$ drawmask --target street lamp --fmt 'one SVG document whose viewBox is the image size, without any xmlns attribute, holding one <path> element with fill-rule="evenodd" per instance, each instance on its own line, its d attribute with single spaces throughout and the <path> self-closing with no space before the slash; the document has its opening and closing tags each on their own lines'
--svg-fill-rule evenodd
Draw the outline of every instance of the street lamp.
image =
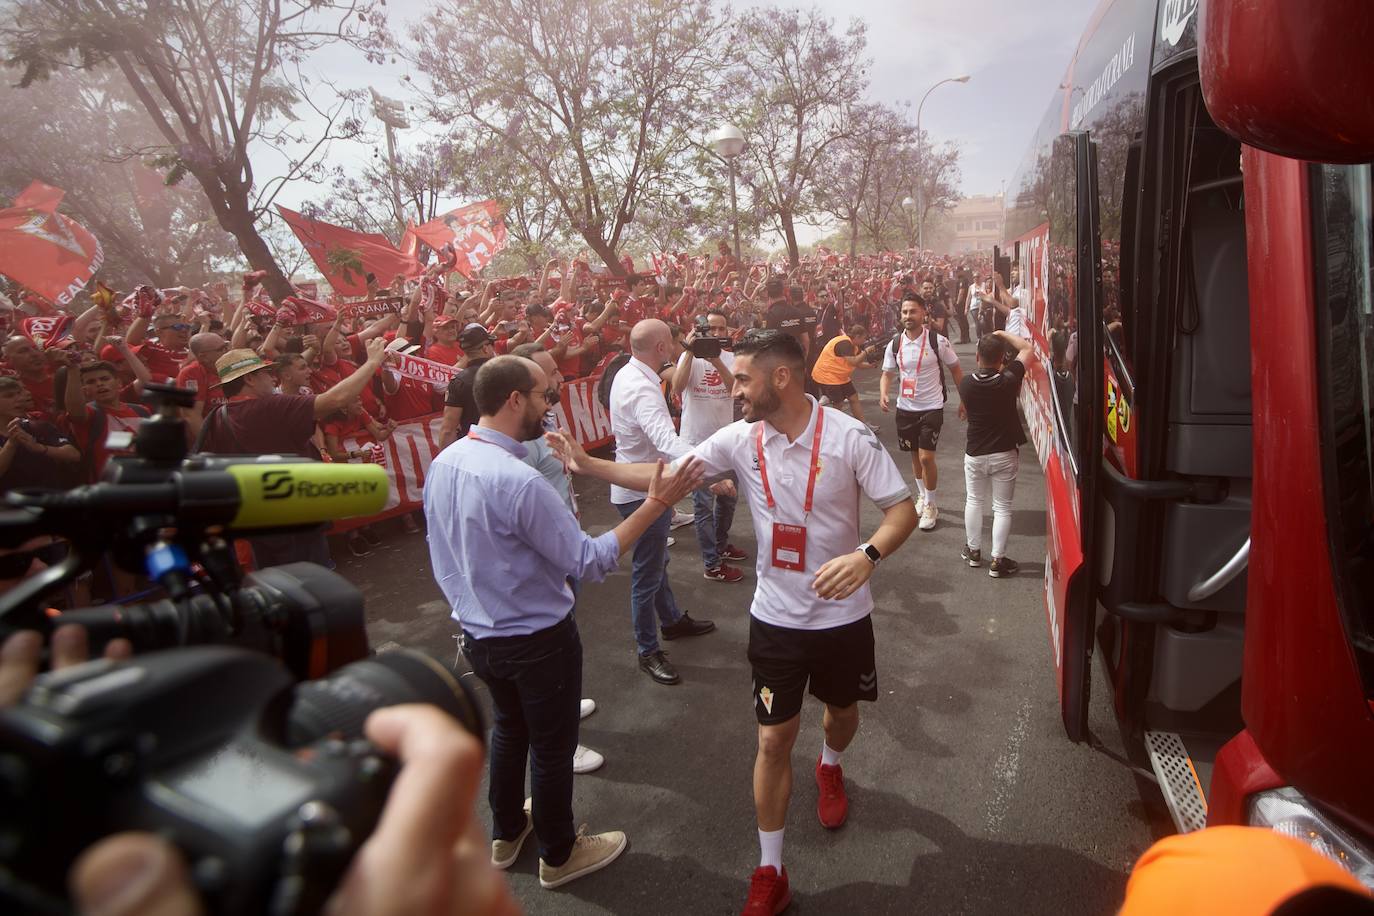
<svg viewBox="0 0 1374 916">
<path fill-rule="evenodd" d="M 901 202 L 901 207 L 909 216 L 914 216 L 917 208 L 917 201 L 910 196 L 906 196 Z"/>
<path fill-rule="evenodd" d="M 925 102 L 933 91 L 942 85 L 953 82 L 967 84 L 970 79 L 970 75 L 963 75 L 956 77 L 943 79 L 930 87 L 922 98 L 918 106 L 916 121 L 916 130 L 919 156 L 922 149 L 921 124 L 922 110 Z M 917 189 L 918 200 L 916 202 L 918 210 L 917 214 L 918 230 L 918 249 L 924 251 L 923 229 L 924 215 L 924 207 L 921 200 L 924 195 L 924 183 L 925 177 L 922 169 L 917 171 L 920 177 Z"/>
<path fill-rule="evenodd" d="M 724 122 L 709 139 L 715 153 L 728 162 L 730 178 L 730 193 L 735 259 L 740 260 L 740 246 L 737 208 L 735 159 L 743 150 L 746 141 L 739 128 L 728 122 Z"/>
<path fill-rule="evenodd" d="M 383 96 L 370 86 L 374 115 L 385 124 L 388 155 L 388 161 L 396 218 L 402 234 L 406 231 L 406 219 L 401 201 L 396 167 L 394 130 L 405 129 L 410 126 L 406 116 L 404 103 Z"/>
</svg>

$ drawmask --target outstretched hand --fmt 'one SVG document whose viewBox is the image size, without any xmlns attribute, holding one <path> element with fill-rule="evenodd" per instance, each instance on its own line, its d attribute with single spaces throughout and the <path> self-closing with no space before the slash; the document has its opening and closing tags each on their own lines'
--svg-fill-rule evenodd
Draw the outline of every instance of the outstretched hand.
<svg viewBox="0 0 1374 916">
<path fill-rule="evenodd" d="M 566 429 L 555 431 L 546 432 L 544 438 L 554 452 L 569 470 L 575 473 L 586 473 L 589 459 L 586 451 Z"/>
<path fill-rule="evenodd" d="M 648 491 L 648 497 L 662 501 L 671 507 L 701 485 L 704 475 L 704 468 L 699 458 L 686 457 L 673 473 L 665 473 L 665 465 L 661 459 L 657 462 Z"/>
</svg>

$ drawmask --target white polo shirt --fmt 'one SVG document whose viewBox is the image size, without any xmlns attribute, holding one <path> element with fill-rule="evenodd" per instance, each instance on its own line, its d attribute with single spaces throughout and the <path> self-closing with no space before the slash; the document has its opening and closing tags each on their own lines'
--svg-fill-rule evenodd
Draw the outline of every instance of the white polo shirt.
<svg viewBox="0 0 1374 916">
<path fill-rule="evenodd" d="M 682 394 L 682 410 L 681 437 L 693 445 L 698 444 L 734 420 L 733 380 L 729 375 L 723 376 L 711 361 L 694 357 L 688 383 Z M 730 351 L 722 351 L 720 358 L 726 368 L 732 370 L 734 358 Z"/>
<path fill-rule="evenodd" d="M 1018 286 L 1009 292 L 1018 304 L 1009 311 L 1005 323 L 1005 330 L 1009 333 L 1029 340 L 1029 332 L 1027 319 L 1030 296 L 1029 288 Z"/>
<path fill-rule="evenodd" d="M 898 374 L 896 408 L 907 411 L 921 411 L 942 409 L 944 404 L 938 360 L 950 366 L 958 364 L 958 357 L 948 339 L 942 335 L 936 334 L 938 355 L 931 350 L 929 342 L 930 331 L 923 328 L 918 338 L 913 341 L 904 329 L 900 336 L 900 361 L 896 344 L 885 346 L 882 371 Z M 915 398 L 901 396 L 901 380 L 914 378 L 916 382 Z"/>
<path fill-rule="evenodd" d="M 708 479 L 733 471 L 750 507 L 758 547 L 757 584 L 750 613 L 763 622 L 787 628 L 811 630 L 840 626 L 865 618 L 874 606 L 867 583 L 845 599 L 821 600 L 811 586 L 818 569 L 831 559 L 854 552 L 866 535 L 858 529 L 861 493 L 883 510 L 911 497 L 907 484 L 887 450 L 867 426 L 843 412 L 826 408 L 820 451 L 820 471 L 816 480 L 812 512 L 806 516 L 804 508 L 818 406 L 808 395 L 813 411 L 806 429 L 792 443 L 764 420 L 764 458 L 775 505 L 771 510 L 764 492 L 757 454 L 757 425 L 741 420 L 721 429 L 691 451 L 702 460 Z M 804 570 L 794 571 L 772 566 L 772 535 L 774 522 L 807 527 Z"/>
<path fill-rule="evenodd" d="M 650 463 L 661 459 L 670 461 L 688 453 L 691 445 L 679 436 L 671 418 L 660 377 L 654 369 L 637 358 L 633 358 L 614 375 L 610 395 L 610 418 L 616 449 L 616 463 Z M 647 494 L 612 485 L 611 502 L 618 505 L 644 499 Z"/>
</svg>

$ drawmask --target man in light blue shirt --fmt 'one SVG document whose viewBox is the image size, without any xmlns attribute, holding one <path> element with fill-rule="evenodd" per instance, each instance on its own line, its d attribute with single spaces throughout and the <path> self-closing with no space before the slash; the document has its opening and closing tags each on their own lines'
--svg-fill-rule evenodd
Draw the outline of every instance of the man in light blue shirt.
<svg viewBox="0 0 1374 916">
<path fill-rule="evenodd" d="M 601 579 L 617 565 L 619 557 L 670 507 L 700 484 L 699 464 L 686 465 L 670 477 L 657 470 L 642 506 L 612 531 L 594 538 L 585 533 L 549 482 L 524 462 L 527 441 L 542 437 L 544 416 L 557 395 L 543 369 L 529 360 L 507 355 L 484 364 L 476 375 L 473 393 L 482 418 L 466 437 L 445 449 L 430 466 L 424 497 L 433 572 L 461 628 L 461 646 L 474 672 L 488 686 L 493 702 L 489 798 L 493 819 L 493 864 L 502 869 L 513 863 L 531 829 L 538 837 L 541 885 L 551 889 L 606 866 L 623 852 L 627 840 L 622 832 L 577 836 L 572 810 L 573 757 L 577 745 L 583 652 L 572 612 L 574 597 L 567 577 Z M 533 788 L 529 812 L 523 806 L 527 759 Z"/>
</svg>

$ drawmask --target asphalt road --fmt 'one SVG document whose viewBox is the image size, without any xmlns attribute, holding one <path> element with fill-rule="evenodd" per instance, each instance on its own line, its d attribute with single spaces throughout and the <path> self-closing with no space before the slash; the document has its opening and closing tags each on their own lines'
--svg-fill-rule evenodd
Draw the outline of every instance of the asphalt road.
<svg viewBox="0 0 1374 916">
<path fill-rule="evenodd" d="M 862 728 L 843 760 L 851 807 L 847 826 L 833 833 L 818 825 L 813 767 L 821 745 L 821 707 L 809 697 L 793 762 L 795 779 L 784 853 L 795 897 L 793 913 L 1111 914 L 1120 903 L 1129 867 L 1167 822 L 1147 786 L 1113 757 L 1066 740 L 1060 721 L 1043 600 L 1045 487 L 1032 449 L 1023 452 L 1009 554 L 1022 564 L 1019 578 L 997 580 L 958 561 L 962 537 L 964 429 L 952 394 L 940 447 L 940 525 L 931 533 L 916 532 L 901 551 L 884 562 L 873 580 L 880 700 L 862 707 Z M 605 582 L 585 584 L 577 614 L 585 651 L 584 688 L 599 710 L 582 724 L 582 742 L 604 753 L 608 763 L 596 774 L 576 777 L 575 811 L 591 832 L 622 828 L 631 840 L 627 853 L 608 869 L 551 892 L 538 887 L 535 844 L 529 843 L 508 876 L 528 914 L 722 914 L 739 912 L 758 853 L 750 784 L 756 737 L 746 652 L 747 614 L 755 575 L 751 561 L 744 581 L 729 585 L 704 580 L 693 528 L 676 529 L 669 574 L 681 607 L 718 624 L 717 633 L 667 645 L 684 683 L 659 687 L 637 670 L 629 625 L 629 562 Z M 453 624 L 429 572 L 423 535 L 406 535 L 394 524 L 371 557 L 355 560 L 338 545 L 339 569 L 365 591 L 372 644 L 397 643 L 453 659 Z M 599 534 L 619 521 L 599 481 L 577 481 L 586 530 Z M 858 376 L 870 420 L 881 417 L 883 442 L 908 474 L 908 457 L 897 451 L 891 416 L 877 411 L 875 371 Z M 1110 750 L 1120 741 L 1097 678 L 1092 727 Z M 754 557 L 755 544 L 748 512 L 742 502 L 731 540 Z M 872 531 L 880 513 L 867 504 L 862 528 Z M 959 347 L 965 369 L 973 365 L 972 347 Z"/>
</svg>

